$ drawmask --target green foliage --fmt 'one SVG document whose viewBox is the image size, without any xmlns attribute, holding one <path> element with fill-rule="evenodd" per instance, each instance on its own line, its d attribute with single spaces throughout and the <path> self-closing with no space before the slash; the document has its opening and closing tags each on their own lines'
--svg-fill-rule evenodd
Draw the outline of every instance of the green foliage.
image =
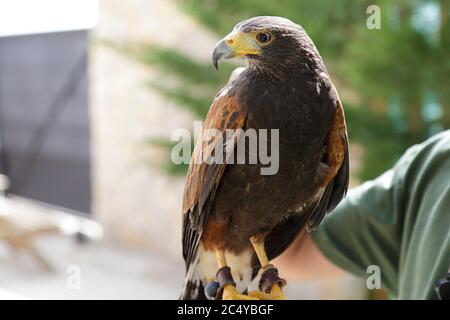
<svg viewBox="0 0 450 320">
<path fill-rule="evenodd" d="M 226 83 L 231 72 L 236 66 L 229 64 L 223 64 L 218 72 L 215 71 L 211 63 L 201 63 L 194 61 L 187 56 L 172 49 L 153 47 L 148 47 L 140 56 L 141 60 L 148 64 L 157 66 L 163 71 L 176 77 L 178 81 L 173 87 L 159 81 L 153 81 L 148 84 L 160 92 L 160 93 L 177 101 L 180 105 L 189 109 L 197 116 L 201 119 L 203 119 L 210 105 L 213 98 L 221 87 Z"/>
<path fill-rule="evenodd" d="M 160 168 L 163 171 L 172 176 L 185 175 L 188 168 L 188 164 L 184 164 L 176 165 L 169 161 L 156 161 L 150 164 Z M 147 141 L 151 146 L 158 148 L 165 154 L 164 159 L 170 159 L 171 151 L 174 146 L 175 146 L 176 142 L 173 142 L 165 138 L 152 138 Z M 192 140 L 191 146 L 193 146 L 193 142 Z"/>
<path fill-rule="evenodd" d="M 385 116 L 372 111 L 346 105 L 346 117 L 349 137 L 364 146 L 364 162 L 361 172 L 351 172 L 355 174 L 363 181 L 373 178 L 395 164 L 395 163 L 411 144 L 424 139 L 424 136 L 412 136 L 406 133 L 400 133 L 396 130 L 396 126 L 390 121 L 386 121 Z"/>
<path fill-rule="evenodd" d="M 175 84 L 170 85 L 160 79 L 149 81 L 149 86 L 156 90 L 165 96 L 176 101 L 178 105 L 191 111 L 200 120 L 204 118 L 209 108 L 213 98 L 224 84 L 227 82 L 231 72 L 238 66 L 231 64 L 223 64 L 217 72 L 213 67 L 211 63 L 200 63 L 193 60 L 187 56 L 172 49 L 149 46 L 137 57 L 145 63 L 153 66 L 157 66 L 165 73 L 175 77 L 177 81 Z M 188 165 L 175 165 L 168 161 L 161 163 L 154 163 L 167 173 L 171 175 L 185 175 Z M 150 144 L 163 150 L 166 155 L 165 159 L 170 159 L 170 153 L 173 147 L 176 143 L 163 138 L 148 140 Z"/>
<path fill-rule="evenodd" d="M 277 15 L 286 17 L 301 24 L 316 44 L 341 94 L 347 115 L 350 140 L 361 144 L 365 148 L 363 165 L 359 175 L 362 180 L 372 178 L 390 167 L 409 145 L 422 141 L 428 136 L 450 126 L 450 92 L 449 88 L 450 62 L 450 6 L 448 0 L 378 0 L 343 0 L 339 1 L 327 0 L 286 0 L 270 1 L 248 0 L 178 0 L 181 8 L 218 34 L 218 38 L 227 34 L 237 22 L 256 15 Z M 226 81 L 234 66 L 225 63 L 220 73 L 214 72 L 209 62 L 198 63 L 179 53 L 169 49 L 153 49 L 147 51 L 142 60 L 156 65 L 179 79 L 180 85 L 173 87 L 152 83 L 156 88 L 203 118 L 216 92 Z M 367 7 L 372 4 L 381 6 L 381 30 L 370 30 L 366 27 Z"/>
</svg>

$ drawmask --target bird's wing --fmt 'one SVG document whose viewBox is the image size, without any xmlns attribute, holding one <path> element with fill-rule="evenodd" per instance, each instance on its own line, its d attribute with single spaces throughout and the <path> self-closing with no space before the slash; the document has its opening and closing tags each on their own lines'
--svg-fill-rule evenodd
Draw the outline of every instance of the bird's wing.
<svg viewBox="0 0 450 320">
<path fill-rule="evenodd" d="M 310 230 L 316 229 L 326 214 L 334 209 L 346 194 L 349 182 L 349 158 L 348 141 L 345 118 L 343 107 L 339 99 L 338 101 L 335 118 L 327 138 L 326 151 L 327 166 L 329 167 L 328 173 L 321 186 L 325 190 L 320 200 L 311 212 L 308 218 L 307 228 Z"/>
<path fill-rule="evenodd" d="M 349 181 L 349 163 L 348 140 L 344 112 L 342 105 L 339 99 L 338 100 L 335 117 L 329 132 L 324 146 L 326 154 L 326 162 L 327 171 L 321 185 L 323 192 L 319 199 L 314 201 L 299 214 L 294 214 L 278 225 L 269 233 L 265 239 L 265 245 L 267 254 L 270 260 L 275 258 L 288 248 L 305 226 L 310 230 L 316 228 L 327 213 L 333 210 L 346 194 Z M 254 273 L 259 269 L 259 264 L 256 259 L 253 259 Z"/>
<path fill-rule="evenodd" d="M 208 113 L 204 123 L 202 133 L 203 139 L 199 139 L 195 147 L 188 171 L 184 193 L 183 206 L 183 232 L 182 236 L 183 250 L 183 255 L 187 268 L 192 262 L 195 257 L 199 242 L 207 222 L 211 206 L 214 200 L 215 194 L 225 169 L 227 160 L 225 154 L 223 163 L 213 163 L 209 164 L 201 160 L 214 154 L 217 143 L 221 143 L 220 139 L 211 139 L 208 136 L 208 129 L 216 129 L 224 137 L 226 129 L 243 129 L 246 122 L 246 113 L 239 104 L 236 97 L 229 95 L 227 88 L 224 88 L 216 97 Z M 237 137 L 233 137 L 225 143 L 225 137 L 223 140 L 223 150 L 233 148 Z"/>
</svg>

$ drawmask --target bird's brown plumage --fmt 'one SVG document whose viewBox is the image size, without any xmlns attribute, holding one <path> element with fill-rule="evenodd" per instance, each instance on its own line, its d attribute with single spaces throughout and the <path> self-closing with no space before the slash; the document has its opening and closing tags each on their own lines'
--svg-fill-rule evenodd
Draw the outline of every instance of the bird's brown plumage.
<svg viewBox="0 0 450 320">
<path fill-rule="evenodd" d="M 348 185 L 349 169 L 348 146 L 344 112 L 336 90 L 333 85 L 314 45 L 301 27 L 285 19 L 273 17 L 257 17 L 236 25 L 237 31 L 270 30 L 275 39 L 272 44 L 263 48 L 261 56 L 248 56 L 250 65 L 226 85 L 216 97 L 209 111 L 203 129 L 217 128 L 223 135 L 226 129 L 279 129 L 279 171 L 274 175 L 264 176 L 259 172 L 263 164 L 227 164 L 227 159 L 221 164 L 193 163 L 200 154 L 212 155 L 216 142 L 209 139 L 199 140 L 195 148 L 187 176 L 183 205 L 183 255 L 186 262 L 187 278 L 182 298 L 197 298 L 203 295 L 198 292 L 208 277 L 193 272 L 205 251 L 221 248 L 238 257 L 251 249 L 250 237 L 258 235 L 264 239 L 267 253 L 271 260 L 286 249 L 303 228 L 313 229 L 318 226 L 324 215 L 335 207 L 345 194 Z M 254 254 L 251 263 L 254 276 L 260 267 Z M 226 144 L 231 149 L 239 137 L 235 137 Z M 203 250 L 200 255 L 199 246 Z"/>
<path fill-rule="evenodd" d="M 187 175 L 183 201 L 184 224 L 183 225 L 183 253 L 186 263 L 190 263 L 195 255 L 198 243 L 208 220 L 210 208 L 214 200 L 214 196 L 226 167 L 226 159 L 221 163 L 208 164 L 201 159 L 212 155 L 215 145 L 218 141 L 207 136 L 208 129 L 217 129 L 224 135 L 226 129 L 240 129 L 244 128 L 246 117 L 246 112 L 239 107 L 237 99 L 219 92 L 210 109 L 203 124 L 203 138 L 198 141 L 194 149 Z"/>
</svg>

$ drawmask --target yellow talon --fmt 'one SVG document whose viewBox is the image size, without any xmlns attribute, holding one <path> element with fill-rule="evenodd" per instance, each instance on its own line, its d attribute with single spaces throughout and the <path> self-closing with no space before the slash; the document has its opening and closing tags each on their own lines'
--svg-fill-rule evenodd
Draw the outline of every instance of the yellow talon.
<svg viewBox="0 0 450 320">
<path fill-rule="evenodd" d="M 251 296 L 261 300 L 286 300 L 284 293 L 281 288 L 276 282 L 272 287 L 270 293 L 263 292 L 259 291 L 253 291 L 249 292 L 249 296 Z"/>
<path fill-rule="evenodd" d="M 223 288 L 222 299 L 223 300 L 260 300 L 256 297 L 253 297 L 248 295 L 242 294 L 233 286 L 233 285 L 229 284 Z"/>
<path fill-rule="evenodd" d="M 242 294 L 237 290 L 233 284 L 228 284 L 224 286 L 222 294 L 222 300 L 258 300 L 258 298 L 249 296 L 244 294 Z M 219 249 L 218 248 L 215 252 L 218 265 L 219 268 L 225 267 L 227 266 L 224 251 Z"/>
<path fill-rule="evenodd" d="M 286 300 L 286 297 L 279 284 L 280 283 L 274 283 L 271 288 L 270 293 L 260 292 L 262 291 L 251 291 L 248 295 L 256 297 L 259 299 L 264 300 Z M 269 262 L 264 246 L 264 240 L 260 238 L 256 237 L 251 237 L 250 240 L 254 248 L 255 252 L 262 267 L 264 269 L 269 266 Z"/>
<path fill-rule="evenodd" d="M 273 298 L 273 300 L 286 300 L 286 297 L 282 289 L 278 283 L 275 283 L 272 287 L 270 293 L 270 294 Z"/>
<path fill-rule="evenodd" d="M 274 283 L 269 293 L 262 292 L 258 291 L 253 291 L 246 295 L 239 292 L 233 284 L 228 284 L 224 286 L 222 294 L 222 300 L 286 300 L 286 298 L 279 284 L 280 283 Z M 254 238 L 252 238 L 251 241 L 254 247 L 256 253 L 262 266 L 268 266 L 269 262 L 262 243 Z M 217 263 L 219 268 L 227 267 L 228 270 L 224 251 L 220 249 L 216 249 L 215 251 Z M 231 277 L 231 274 L 228 276 Z"/>
</svg>

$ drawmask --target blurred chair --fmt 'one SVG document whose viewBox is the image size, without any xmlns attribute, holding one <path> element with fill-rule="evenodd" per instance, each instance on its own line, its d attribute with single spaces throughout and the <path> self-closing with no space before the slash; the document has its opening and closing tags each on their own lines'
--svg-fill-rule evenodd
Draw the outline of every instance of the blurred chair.
<svg viewBox="0 0 450 320">
<path fill-rule="evenodd" d="M 51 272 L 52 268 L 41 253 L 37 251 L 33 244 L 33 240 L 38 236 L 54 234 L 69 236 L 74 236 L 79 241 L 90 241 L 102 239 L 103 233 L 103 228 L 96 222 L 83 216 L 79 213 L 49 205 L 44 203 L 24 198 L 18 196 L 6 195 L 5 191 L 9 184 L 6 176 L 0 174 L 0 240 L 4 241 L 15 250 L 24 251 L 31 255 L 37 260 L 44 270 Z"/>
</svg>

